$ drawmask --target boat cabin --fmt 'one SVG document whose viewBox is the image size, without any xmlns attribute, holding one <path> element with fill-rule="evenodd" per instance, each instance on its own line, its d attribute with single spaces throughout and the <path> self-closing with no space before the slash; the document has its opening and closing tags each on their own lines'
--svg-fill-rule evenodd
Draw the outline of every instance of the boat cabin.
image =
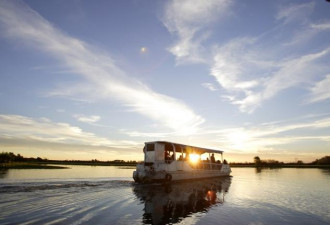
<svg viewBox="0 0 330 225">
<path fill-rule="evenodd" d="M 163 141 L 158 141 L 154 142 L 146 142 L 143 149 L 144 155 L 144 162 L 137 165 L 137 169 L 133 173 L 133 177 L 136 182 L 142 182 L 140 183 L 159 181 L 166 180 L 164 181 L 180 180 L 197 179 L 222 176 L 227 176 L 230 174 L 231 170 L 227 162 L 223 158 L 223 151 L 210 149 Z"/>
<path fill-rule="evenodd" d="M 159 141 L 155 142 L 146 142 L 143 150 L 144 154 L 144 165 L 148 166 L 165 163 L 170 164 L 176 161 L 184 161 L 188 162 L 193 169 L 219 169 L 222 162 L 224 162 L 223 157 L 223 151 L 210 149 L 191 146 L 169 142 Z"/>
</svg>

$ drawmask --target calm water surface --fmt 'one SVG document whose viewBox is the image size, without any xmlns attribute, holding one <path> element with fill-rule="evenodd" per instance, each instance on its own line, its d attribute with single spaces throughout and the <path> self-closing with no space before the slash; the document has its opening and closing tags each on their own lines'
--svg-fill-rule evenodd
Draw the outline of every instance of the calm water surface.
<svg viewBox="0 0 330 225">
<path fill-rule="evenodd" d="M 251 225 L 274 224 L 330 224 L 330 171 L 319 169 L 294 169 L 289 168 L 257 171 L 253 168 L 233 168 L 233 177 L 227 178 L 180 183 L 173 184 L 169 186 L 157 185 L 135 185 L 131 177 L 134 169 L 115 167 L 70 166 L 71 169 L 56 170 L 52 169 L 26 170 L 14 170 L 0 171 L 0 224 L 170 224 L 244 224 Z"/>
</svg>

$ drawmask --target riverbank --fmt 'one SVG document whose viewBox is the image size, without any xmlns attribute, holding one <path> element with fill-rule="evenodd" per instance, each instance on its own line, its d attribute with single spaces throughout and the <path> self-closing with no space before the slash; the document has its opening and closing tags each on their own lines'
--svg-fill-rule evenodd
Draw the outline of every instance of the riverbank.
<svg viewBox="0 0 330 225">
<path fill-rule="evenodd" d="M 0 169 L 68 169 L 71 167 L 66 167 L 71 165 L 90 166 L 115 166 L 125 168 L 134 168 L 136 167 L 136 163 L 117 163 L 101 162 L 81 161 L 50 161 L 50 160 L 46 162 L 19 162 L 1 163 L 0 165 Z"/>
<path fill-rule="evenodd" d="M 256 168 L 319 168 L 330 169 L 330 165 L 309 165 L 311 164 L 295 165 L 286 164 L 276 165 L 266 165 L 258 166 L 247 164 L 230 164 L 230 167 L 243 168 L 249 168 L 247 167 Z"/>
<path fill-rule="evenodd" d="M 111 162 L 93 161 L 57 161 L 49 160 L 48 159 L 47 164 L 60 165 L 78 165 L 95 166 L 115 166 L 130 167 L 134 167 L 138 164 L 137 163 L 123 162 Z"/>
<path fill-rule="evenodd" d="M 125 168 L 125 167 L 130 168 L 135 168 L 136 164 L 134 163 L 120 163 L 98 162 L 92 162 L 72 161 L 47 161 L 47 163 L 43 162 L 18 162 L 4 163 L 0 164 L 0 169 L 68 169 L 71 167 L 65 167 L 71 165 L 92 166 L 113 166 Z M 256 167 L 255 165 L 251 164 L 230 164 L 230 167 L 235 168 L 317 168 L 330 169 L 330 165 L 312 165 L 308 164 L 298 165 L 283 164 L 279 165 L 264 165 Z"/>
<path fill-rule="evenodd" d="M 69 167 L 59 166 L 50 165 L 38 163 L 22 162 L 13 162 L 9 163 L 1 163 L 0 165 L 0 169 L 69 169 Z"/>
</svg>

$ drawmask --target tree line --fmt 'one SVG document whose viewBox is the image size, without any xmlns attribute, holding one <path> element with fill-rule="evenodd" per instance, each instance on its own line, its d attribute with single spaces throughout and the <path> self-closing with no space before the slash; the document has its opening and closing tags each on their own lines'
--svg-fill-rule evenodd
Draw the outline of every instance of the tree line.
<svg viewBox="0 0 330 225">
<path fill-rule="evenodd" d="M 254 159 L 254 165 L 257 166 L 268 166 L 285 165 L 330 165 L 330 156 L 325 156 L 310 163 L 305 163 L 301 160 L 295 161 L 297 162 L 292 162 L 288 163 L 280 162 L 276 160 L 268 159 L 270 160 L 261 160 L 259 156 L 255 156 Z"/>
<path fill-rule="evenodd" d="M 34 158 L 32 157 L 26 158 L 28 157 L 23 157 L 22 155 L 18 154 L 17 155 L 12 152 L 1 152 L 0 155 L 0 163 L 22 162 L 38 162 L 43 163 L 41 162 L 48 163 L 60 163 L 81 164 L 137 164 L 138 162 L 134 160 L 124 161 L 126 160 L 120 160 L 104 161 L 100 161 L 96 159 L 88 160 L 51 160 L 44 158 L 38 157 Z"/>
<path fill-rule="evenodd" d="M 12 152 L 0 152 L 0 163 L 21 162 L 34 162 L 55 163 L 59 163 L 82 164 L 119 164 L 117 165 L 124 164 L 129 164 L 134 165 L 138 163 L 137 161 L 133 160 L 127 161 L 123 160 L 101 161 L 96 159 L 88 160 L 49 160 L 45 158 L 43 159 L 40 157 L 33 158 L 33 157 L 26 158 L 19 154 L 16 155 Z M 270 166 L 293 165 L 330 165 L 330 156 L 325 156 L 310 163 L 304 163 L 303 161 L 299 160 L 295 162 L 286 163 L 271 159 L 263 160 L 258 156 L 253 157 L 253 163 L 238 163 L 232 162 L 231 165 L 235 165 L 260 166 Z"/>
</svg>

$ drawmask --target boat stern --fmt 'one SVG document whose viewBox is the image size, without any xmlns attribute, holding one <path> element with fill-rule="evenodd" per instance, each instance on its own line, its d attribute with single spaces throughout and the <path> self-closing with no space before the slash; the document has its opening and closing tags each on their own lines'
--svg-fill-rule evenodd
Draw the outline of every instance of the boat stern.
<svg viewBox="0 0 330 225">
<path fill-rule="evenodd" d="M 136 169 L 137 170 L 133 171 L 133 178 L 135 182 L 141 183 L 145 183 L 150 182 L 151 179 L 155 173 L 154 169 L 152 165 L 148 166 L 147 166 L 143 163 L 139 163 L 141 164 L 138 164 Z"/>
</svg>

